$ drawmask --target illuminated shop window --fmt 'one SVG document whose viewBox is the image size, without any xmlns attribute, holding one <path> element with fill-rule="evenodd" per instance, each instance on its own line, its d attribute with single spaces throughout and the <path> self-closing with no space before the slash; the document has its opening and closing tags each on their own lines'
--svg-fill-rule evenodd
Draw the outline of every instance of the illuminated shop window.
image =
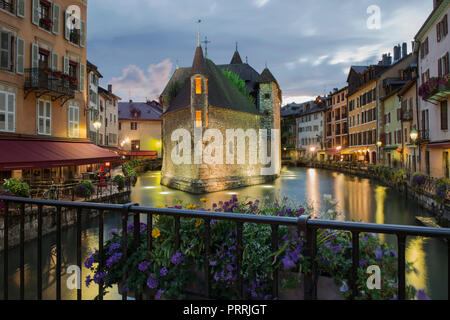
<svg viewBox="0 0 450 320">
<path fill-rule="evenodd" d="M 198 128 L 202 127 L 202 111 L 196 111 L 196 128 Z"/>
</svg>

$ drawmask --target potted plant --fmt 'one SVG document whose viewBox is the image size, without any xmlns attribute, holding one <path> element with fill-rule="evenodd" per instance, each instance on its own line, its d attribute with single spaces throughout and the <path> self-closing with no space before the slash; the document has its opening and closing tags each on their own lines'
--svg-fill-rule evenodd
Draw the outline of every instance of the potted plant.
<svg viewBox="0 0 450 320">
<path fill-rule="evenodd" d="M 122 191 L 124 189 L 125 185 L 125 180 L 124 176 L 120 175 L 116 175 L 113 179 L 113 182 L 117 185 L 118 191 Z"/>
<path fill-rule="evenodd" d="M 75 193 L 78 197 L 86 199 L 89 199 L 92 195 L 94 191 L 94 186 L 91 181 L 86 180 L 79 183 L 75 188 Z"/>
<path fill-rule="evenodd" d="M 13 195 L 17 197 L 23 197 L 28 198 L 30 195 L 30 190 L 29 185 L 25 182 L 23 182 L 18 179 L 14 178 L 9 178 L 11 179 L 4 179 L 4 182 L 2 188 L 7 191 L 8 191 Z"/>
<path fill-rule="evenodd" d="M 450 184 L 450 180 L 446 178 L 442 178 L 435 181 L 435 199 L 440 203 L 444 203 L 447 199 L 448 201 L 447 194 L 449 189 Z"/>
</svg>

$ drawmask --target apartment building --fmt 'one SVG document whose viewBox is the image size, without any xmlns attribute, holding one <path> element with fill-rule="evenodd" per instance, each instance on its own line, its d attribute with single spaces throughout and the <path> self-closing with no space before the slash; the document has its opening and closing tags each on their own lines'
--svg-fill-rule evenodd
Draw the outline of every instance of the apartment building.
<svg viewBox="0 0 450 320">
<path fill-rule="evenodd" d="M 1 0 L 0 5 L 0 151 L 0 178 L 18 177 L 31 182 L 38 180 L 65 180 L 77 177 L 92 164 L 116 160 L 116 155 L 90 144 L 86 122 L 87 111 L 86 80 L 86 22 L 87 0 L 57 0 L 53 1 L 41 0 Z"/>
<path fill-rule="evenodd" d="M 348 116 L 347 107 L 347 101 L 348 87 L 340 89 L 336 89 L 329 95 L 330 107 L 326 113 L 325 119 L 326 123 L 325 136 L 325 140 L 326 152 L 328 157 L 337 161 L 341 159 L 341 153 L 346 151 L 348 144 L 348 124 L 347 120 Z"/>
<path fill-rule="evenodd" d="M 89 116 L 85 119 L 87 120 L 88 136 L 90 140 L 94 143 L 98 145 L 99 141 L 97 134 L 97 130 L 94 125 L 95 121 L 99 119 L 100 112 L 99 111 L 99 79 L 103 78 L 102 74 L 98 71 L 98 67 L 87 60 L 87 83 L 88 89 L 89 112 Z"/>
<path fill-rule="evenodd" d="M 300 157 L 317 158 L 320 160 L 325 160 L 325 147 L 324 143 L 325 121 L 325 114 L 327 110 L 326 98 L 322 97 L 317 97 L 316 100 L 307 102 L 300 105 L 300 112 L 297 114 L 296 119 L 298 131 L 298 152 Z"/>
<path fill-rule="evenodd" d="M 101 124 L 101 132 L 98 137 L 100 145 L 111 148 L 111 150 L 116 150 L 119 144 L 118 141 L 119 126 L 118 111 L 118 105 L 121 98 L 115 95 L 112 90 L 112 86 L 110 83 L 107 90 L 101 87 L 98 88 L 99 92 L 99 111 L 100 109 L 99 117 Z"/>
<path fill-rule="evenodd" d="M 382 72 L 389 67 L 385 59 L 377 65 L 365 66 L 352 66 L 347 80 L 348 84 L 348 106 L 349 146 L 350 148 L 344 153 L 349 155 L 350 160 L 357 162 L 377 163 L 379 152 L 377 144 L 378 130 L 378 121 L 377 80 Z"/>
<path fill-rule="evenodd" d="M 163 112 L 162 106 L 157 101 L 137 102 L 130 101 L 128 102 L 119 102 L 119 144 L 125 156 L 130 159 L 141 158 L 149 158 L 153 159 L 162 157 L 162 121 L 161 117 Z"/>
<path fill-rule="evenodd" d="M 449 106 L 450 90 L 448 85 L 450 81 L 449 68 L 450 37 L 448 33 L 448 17 L 450 13 L 450 0 L 434 0 L 433 10 L 415 37 L 415 47 L 419 57 L 418 61 L 419 73 L 418 81 L 419 123 L 419 170 L 433 177 L 450 177 L 450 159 Z"/>
<path fill-rule="evenodd" d="M 402 125 L 406 124 L 403 118 L 410 115 L 406 112 L 402 113 L 402 101 L 399 97 L 399 93 L 408 82 L 417 77 L 417 60 L 415 55 L 408 52 L 407 42 L 394 47 L 394 60 L 392 65 L 381 74 L 377 82 L 377 89 L 379 100 L 379 119 L 378 124 L 380 147 L 380 163 L 396 168 L 405 168 L 405 145 L 408 141 L 410 131 Z"/>
</svg>

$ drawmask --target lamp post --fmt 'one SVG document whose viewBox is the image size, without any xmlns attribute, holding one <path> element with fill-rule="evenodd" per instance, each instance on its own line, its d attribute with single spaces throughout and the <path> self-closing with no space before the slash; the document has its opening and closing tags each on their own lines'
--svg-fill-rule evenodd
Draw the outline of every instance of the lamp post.
<svg viewBox="0 0 450 320">
<path fill-rule="evenodd" d="M 99 120 L 95 120 L 95 123 L 94 121 L 93 125 L 97 132 L 96 143 L 98 146 L 99 144 L 99 129 L 101 128 L 102 124 Z"/>
<path fill-rule="evenodd" d="M 416 150 L 417 144 L 418 134 L 417 130 L 413 129 L 412 131 L 411 129 L 410 136 L 412 143 L 413 141 L 414 147 L 414 172 L 418 171 L 417 170 L 416 163 Z"/>
<path fill-rule="evenodd" d="M 376 162 L 381 163 L 381 150 L 382 142 L 380 141 L 377 142 L 378 152 L 378 161 Z"/>
<path fill-rule="evenodd" d="M 316 147 L 312 146 L 310 149 L 310 151 L 312 155 L 312 159 L 314 160 L 314 154 L 316 150 Z"/>
</svg>

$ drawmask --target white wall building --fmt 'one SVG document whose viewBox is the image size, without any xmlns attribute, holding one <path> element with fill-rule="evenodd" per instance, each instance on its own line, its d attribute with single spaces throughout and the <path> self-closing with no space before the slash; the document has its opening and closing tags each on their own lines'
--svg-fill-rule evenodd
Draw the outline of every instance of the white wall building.
<svg viewBox="0 0 450 320">
<path fill-rule="evenodd" d="M 325 99 L 318 98 L 316 101 L 306 102 L 301 105 L 301 111 L 298 115 L 296 121 L 298 130 L 297 134 L 298 148 L 300 157 L 315 157 L 319 154 L 324 151 L 324 133 L 325 123 L 324 125 L 326 107 L 325 103 Z"/>
<path fill-rule="evenodd" d="M 450 0 L 434 0 L 434 7 L 433 11 L 415 37 L 415 48 L 418 53 L 418 61 L 419 77 L 418 81 L 419 91 L 418 103 L 419 107 L 419 121 L 420 163 L 420 170 L 425 173 L 434 177 L 449 177 L 450 173 L 449 154 L 450 150 L 449 111 L 450 88 L 444 83 L 449 81 L 449 64 L 450 36 L 448 32 L 448 17 L 450 13 Z M 445 82 L 437 87 L 432 84 L 441 81 Z"/>
<path fill-rule="evenodd" d="M 118 147 L 119 122 L 118 115 L 118 101 L 122 99 L 112 93 L 112 85 L 108 85 L 108 90 L 101 87 L 98 88 L 99 94 L 99 111 L 100 109 L 99 117 L 101 121 L 102 125 L 100 130 L 101 132 L 99 138 L 99 144 L 109 147 Z"/>
<path fill-rule="evenodd" d="M 97 139 L 97 131 L 92 124 L 97 120 L 99 120 L 99 93 L 98 95 L 99 87 L 99 79 L 103 77 L 99 72 L 96 66 L 91 63 L 87 60 L 87 67 L 88 75 L 87 79 L 88 83 L 88 93 L 89 113 L 89 117 L 87 117 L 87 124 L 88 136 L 92 142 L 98 144 L 102 144 Z"/>
</svg>

